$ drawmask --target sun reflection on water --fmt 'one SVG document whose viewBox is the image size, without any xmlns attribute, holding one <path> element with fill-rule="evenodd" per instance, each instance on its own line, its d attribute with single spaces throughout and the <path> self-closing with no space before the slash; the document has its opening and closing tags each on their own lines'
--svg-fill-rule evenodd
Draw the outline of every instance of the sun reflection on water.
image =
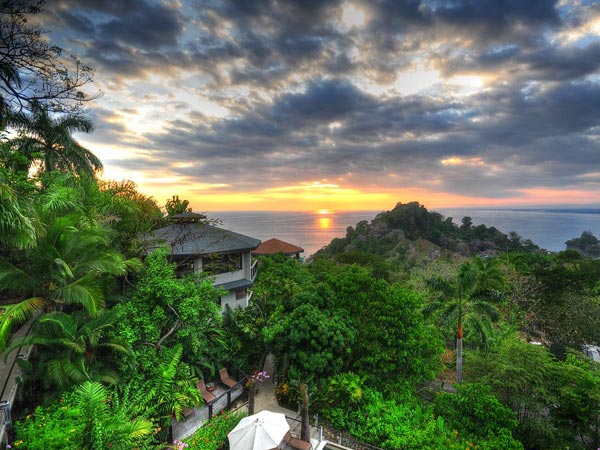
<svg viewBox="0 0 600 450">
<path fill-rule="evenodd" d="M 318 228 L 323 229 L 327 229 L 331 228 L 332 222 L 331 218 L 327 217 L 319 217 L 317 218 L 318 224 Z"/>
</svg>

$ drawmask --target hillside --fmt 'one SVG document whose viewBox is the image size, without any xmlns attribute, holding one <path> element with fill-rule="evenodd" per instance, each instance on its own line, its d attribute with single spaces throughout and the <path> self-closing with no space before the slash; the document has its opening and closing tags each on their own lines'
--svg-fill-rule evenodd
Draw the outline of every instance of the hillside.
<svg viewBox="0 0 600 450">
<path fill-rule="evenodd" d="M 378 255 L 384 258 L 404 258 L 422 255 L 431 259 L 441 256 L 494 256 L 507 251 L 517 251 L 538 252 L 543 250 L 529 240 L 525 240 L 513 232 L 506 235 L 495 228 L 482 225 L 473 226 L 470 217 L 463 217 L 460 226 L 454 224 L 452 216 L 447 218 L 436 212 L 431 212 L 417 202 L 399 203 L 391 210 L 378 214 L 371 222 L 361 221 L 354 227 L 347 227 L 345 238 L 336 238 L 326 247 L 318 252 L 317 255 L 338 255 L 344 253 L 360 252 Z"/>
</svg>

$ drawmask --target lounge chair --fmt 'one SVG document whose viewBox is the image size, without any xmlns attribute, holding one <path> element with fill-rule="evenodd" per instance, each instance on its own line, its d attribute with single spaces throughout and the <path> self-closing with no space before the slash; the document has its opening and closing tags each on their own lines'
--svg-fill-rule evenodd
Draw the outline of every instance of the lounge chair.
<svg viewBox="0 0 600 450">
<path fill-rule="evenodd" d="M 238 383 L 238 382 L 229 376 L 226 368 L 223 368 L 219 370 L 219 371 L 221 382 L 230 388 L 231 388 L 235 387 Z"/>
<path fill-rule="evenodd" d="M 199 380 L 196 386 L 197 388 L 201 393 L 204 399 L 207 403 L 210 403 L 217 399 L 216 398 L 212 393 L 208 392 L 208 391 L 205 385 L 204 380 Z"/>
<path fill-rule="evenodd" d="M 288 431 L 284 437 L 284 441 L 290 446 L 298 450 L 312 450 L 312 444 L 308 442 L 298 439 L 292 436 L 292 434 Z"/>
</svg>

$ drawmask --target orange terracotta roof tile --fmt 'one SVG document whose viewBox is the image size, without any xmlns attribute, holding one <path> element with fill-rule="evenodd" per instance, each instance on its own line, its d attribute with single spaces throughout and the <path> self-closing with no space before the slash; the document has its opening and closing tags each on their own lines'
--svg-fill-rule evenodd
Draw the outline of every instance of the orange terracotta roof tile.
<svg viewBox="0 0 600 450">
<path fill-rule="evenodd" d="M 276 254 L 282 252 L 287 255 L 292 255 L 298 253 L 304 252 L 304 249 L 300 247 L 283 241 L 275 238 L 273 238 L 263 242 L 254 250 L 252 252 L 253 255 L 267 255 Z"/>
</svg>

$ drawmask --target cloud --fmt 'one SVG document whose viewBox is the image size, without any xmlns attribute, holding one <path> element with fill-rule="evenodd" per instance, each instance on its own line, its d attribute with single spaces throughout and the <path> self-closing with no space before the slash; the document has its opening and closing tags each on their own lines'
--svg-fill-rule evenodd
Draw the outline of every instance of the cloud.
<svg viewBox="0 0 600 450">
<path fill-rule="evenodd" d="M 347 187 L 366 186 L 376 192 L 445 192 L 449 197 L 517 198 L 540 189 L 579 189 L 590 184 L 590 166 L 600 164 L 600 77 L 600 25 L 595 29 L 600 11 L 583 2 L 467 0 L 346 0 L 324 1 L 227 0 L 217 1 L 123 1 L 63 0 L 52 2 L 45 15 L 49 27 L 59 30 L 51 37 L 70 50 L 79 51 L 97 67 L 96 80 L 106 94 L 91 111 L 98 131 L 85 142 L 131 151 L 133 159 L 113 154 L 105 163 L 133 173 L 151 173 L 155 179 L 201 186 L 203 192 L 263 192 L 296 193 L 307 189 L 277 190 L 320 183 Z"/>
</svg>

